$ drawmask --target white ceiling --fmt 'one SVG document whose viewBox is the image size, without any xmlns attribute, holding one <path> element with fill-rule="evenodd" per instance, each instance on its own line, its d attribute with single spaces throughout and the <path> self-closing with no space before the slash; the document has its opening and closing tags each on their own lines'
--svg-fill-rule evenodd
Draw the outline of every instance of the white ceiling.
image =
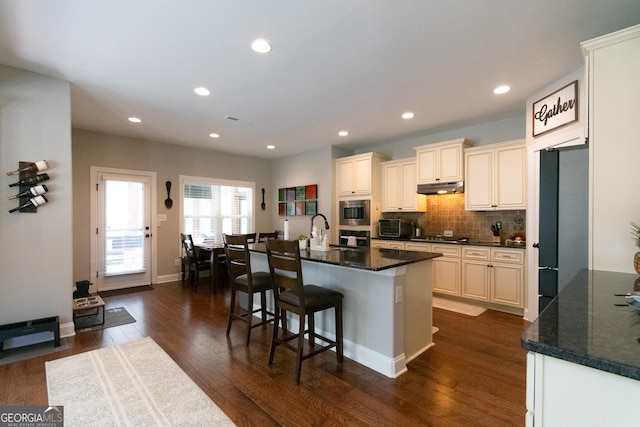
<svg viewBox="0 0 640 427">
<path fill-rule="evenodd" d="M 267 158 L 277 158 L 330 145 L 353 147 L 383 143 L 525 114 L 525 98 L 583 65 L 579 42 L 640 23 L 640 0 L 327 0 L 91 0 L 1 0 L 0 5 L 0 63 L 69 80 L 71 85 L 73 127 L 139 138 Z M 265 56 L 250 51 L 250 43 L 260 36 L 272 41 L 273 51 Z M 511 93 L 498 97 L 491 92 L 499 84 L 511 84 Z M 213 92 L 207 98 L 194 95 L 193 88 L 204 85 Z M 399 118 L 404 111 L 413 111 L 417 116 L 409 121 Z M 142 118 L 140 125 L 127 122 L 129 115 Z M 222 135 L 216 141 L 207 135 L 213 131 Z M 351 132 L 346 138 L 336 135 L 342 129 Z M 276 145 L 276 150 L 266 150 L 267 143 Z"/>
</svg>

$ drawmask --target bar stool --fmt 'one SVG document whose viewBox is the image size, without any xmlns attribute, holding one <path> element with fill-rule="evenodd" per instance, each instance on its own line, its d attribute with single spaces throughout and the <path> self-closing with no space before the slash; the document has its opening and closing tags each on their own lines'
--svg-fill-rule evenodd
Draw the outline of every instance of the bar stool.
<svg viewBox="0 0 640 427">
<path fill-rule="evenodd" d="M 329 349 L 335 347 L 338 362 L 343 362 L 343 336 L 342 309 L 343 293 L 314 285 L 304 285 L 298 241 L 294 240 L 286 240 L 266 239 L 266 246 L 269 268 L 273 284 L 275 307 L 275 321 L 268 364 L 272 364 L 276 347 L 282 345 L 297 353 L 296 368 L 296 383 L 299 385 L 302 361 Z M 314 322 L 314 314 L 333 307 L 335 314 L 336 341 L 316 333 Z M 299 329 L 297 334 L 288 335 L 283 318 L 283 333 L 279 334 L 279 325 L 283 311 L 296 313 L 299 317 Z M 304 352 L 304 335 L 308 335 L 309 351 Z M 316 338 L 327 344 L 314 350 Z M 288 342 L 297 338 L 297 347 L 293 346 Z M 305 330 L 305 318 L 309 328 Z"/>
<path fill-rule="evenodd" d="M 230 282 L 231 297 L 226 335 L 230 333 L 231 325 L 234 320 L 240 320 L 247 323 L 246 344 L 249 344 L 251 329 L 273 321 L 274 315 L 267 310 L 266 297 L 266 292 L 272 289 L 271 278 L 269 272 L 252 272 L 248 244 L 250 240 L 255 241 L 255 234 L 231 235 L 223 234 L 224 245 Z M 236 313 L 236 295 L 238 291 L 246 293 L 248 297 L 246 313 Z M 260 309 L 253 310 L 253 301 L 254 293 L 260 293 Z M 253 313 L 261 312 L 261 322 L 253 325 Z"/>
</svg>

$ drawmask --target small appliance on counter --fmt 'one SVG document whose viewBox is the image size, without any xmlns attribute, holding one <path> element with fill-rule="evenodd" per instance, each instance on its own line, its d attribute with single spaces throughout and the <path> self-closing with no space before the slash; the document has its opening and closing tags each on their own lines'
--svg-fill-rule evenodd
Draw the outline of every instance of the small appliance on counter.
<svg viewBox="0 0 640 427">
<path fill-rule="evenodd" d="M 388 238 L 408 238 L 412 237 L 413 233 L 413 224 L 411 221 L 402 219 L 380 219 L 378 233 L 379 237 Z"/>
</svg>

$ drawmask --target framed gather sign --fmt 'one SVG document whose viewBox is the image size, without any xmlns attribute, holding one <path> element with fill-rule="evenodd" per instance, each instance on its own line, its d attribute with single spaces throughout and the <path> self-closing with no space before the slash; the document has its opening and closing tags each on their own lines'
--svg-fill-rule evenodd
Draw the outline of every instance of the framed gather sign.
<svg viewBox="0 0 640 427">
<path fill-rule="evenodd" d="M 534 137 L 550 131 L 567 124 L 578 120 L 578 81 L 576 80 L 547 96 L 533 103 L 533 123 L 532 132 Z"/>
</svg>

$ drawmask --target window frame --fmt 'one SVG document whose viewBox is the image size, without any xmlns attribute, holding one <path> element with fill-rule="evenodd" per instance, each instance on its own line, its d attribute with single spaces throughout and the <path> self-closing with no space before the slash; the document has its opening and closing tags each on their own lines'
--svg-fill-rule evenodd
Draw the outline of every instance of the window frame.
<svg viewBox="0 0 640 427">
<path fill-rule="evenodd" d="M 250 206 L 250 217 L 249 224 L 250 230 L 255 230 L 255 220 L 256 208 L 255 197 L 256 186 L 255 182 L 248 181 L 232 180 L 216 178 L 181 175 L 179 177 L 179 193 L 180 227 L 181 233 L 185 233 L 184 194 L 185 184 L 207 185 L 222 186 L 247 188 L 251 189 L 252 195 L 251 200 L 249 200 Z M 199 236 L 193 236 L 195 242 Z"/>
</svg>

